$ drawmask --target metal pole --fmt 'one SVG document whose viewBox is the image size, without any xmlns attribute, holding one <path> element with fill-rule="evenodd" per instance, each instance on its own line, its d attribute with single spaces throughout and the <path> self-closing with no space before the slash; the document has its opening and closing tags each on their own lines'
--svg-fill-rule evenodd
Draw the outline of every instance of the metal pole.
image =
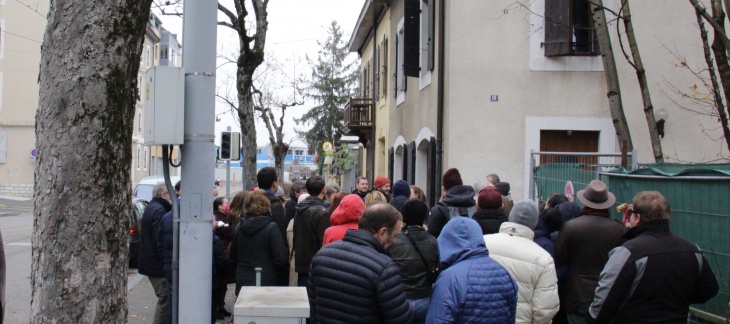
<svg viewBox="0 0 730 324">
<path fill-rule="evenodd" d="M 182 162 L 181 211 L 179 241 L 179 297 L 178 318 L 181 323 L 209 323 L 211 318 L 212 264 L 212 224 L 213 218 L 212 203 L 213 199 L 211 182 L 214 178 L 214 160 L 210 158 L 214 148 L 215 83 L 217 24 L 217 1 L 184 1 L 183 36 L 183 63 L 185 74 L 184 148 Z"/>
<path fill-rule="evenodd" d="M 261 282 L 262 268 L 260 267 L 256 267 L 255 270 L 256 275 L 255 279 L 256 285 L 257 287 L 261 286 Z"/>
<path fill-rule="evenodd" d="M 534 150 L 530 150 L 530 155 L 529 160 L 530 164 L 529 166 L 530 170 L 529 177 L 530 175 L 529 181 L 529 185 L 528 189 L 529 199 L 535 200 L 537 203 L 537 200 L 535 194 L 535 169 L 536 165 L 535 160 L 535 154 Z"/>
<path fill-rule="evenodd" d="M 225 197 L 230 200 L 230 159 L 226 161 L 226 193 Z M 227 126 L 227 131 L 231 131 L 231 126 Z"/>
</svg>

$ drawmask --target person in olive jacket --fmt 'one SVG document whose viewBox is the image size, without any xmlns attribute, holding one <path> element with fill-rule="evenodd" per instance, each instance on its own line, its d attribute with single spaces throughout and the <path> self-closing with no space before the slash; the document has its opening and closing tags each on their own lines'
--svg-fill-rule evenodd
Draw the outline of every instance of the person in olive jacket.
<svg viewBox="0 0 730 324">
<path fill-rule="evenodd" d="M 428 215 L 429 209 L 425 202 L 416 198 L 405 201 L 401 210 L 405 227 L 396 237 L 395 242 L 390 246 L 389 251 L 391 257 L 400 269 L 405 292 L 409 305 L 413 309 L 415 317 L 413 323 L 424 323 L 430 302 L 433 282 L 435 282 L 435 272 L 439 259 L 438 244 L 436 238 L 426 232 L 423 226 L 425 219 Z"/>
<path fill-rule="evenodd" d="M 319 250 L 312 260 L 308 293 L 311 310 L 315 312 L 318 321 L 324 323 L 409 323 L 412 319 L 413 313 L 406 299 L 401 282 L 400 270 L 392 259 L 388 256 L 386 251 L 402 228 L 402 215 L 393 207 L 384 203 L 377 203 L 366 208 L 358 224 L 359 230 L 348 230 L 343 239 L 327 245 Z"/>
</svg>

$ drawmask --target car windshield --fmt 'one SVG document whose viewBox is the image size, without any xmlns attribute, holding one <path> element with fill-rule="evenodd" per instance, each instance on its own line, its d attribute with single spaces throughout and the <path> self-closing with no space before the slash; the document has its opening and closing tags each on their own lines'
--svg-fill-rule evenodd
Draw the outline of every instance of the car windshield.
<svg viewBox="0 0 730 324">
<path fill-rule="evenodd" d="M 147 185 L 141 184 L 136 187 L 134 194 L 134 197 L 141 198 L 143 198 L 149 201 L 152 200 L 152 193 L 154 186 L 155 185 Z"/>
</svg>

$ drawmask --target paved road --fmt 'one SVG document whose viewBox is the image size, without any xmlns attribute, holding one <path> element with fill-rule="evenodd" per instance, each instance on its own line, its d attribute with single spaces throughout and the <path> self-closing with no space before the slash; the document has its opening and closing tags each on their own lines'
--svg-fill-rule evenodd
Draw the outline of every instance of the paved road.
<svg viewBox="0 0 730 324">
<path fill-rule="evenodd" d="M 30 313 L 31 293 L 30 280 L 32 253 L 31 248 L 31 239 L 33 224 L 32 201 L 20 201 L 0 198 L 0 225 L 6 256 L 7 271 L 6 276 L 6 303 L 5 324 L 12 324 L 28 323 Z M 128 278 L 128 323 L 150 323 L 154 313 L 155 295 L 146 277 L 138 274 L 136 269 L 129 269 Z M 235 298 L 233 291 L 235 285 L 230 285 L 226 301 L 227 310 L 232 311 Z M 219 321 L 220 324 L 226 321 Z"/>
</svg>

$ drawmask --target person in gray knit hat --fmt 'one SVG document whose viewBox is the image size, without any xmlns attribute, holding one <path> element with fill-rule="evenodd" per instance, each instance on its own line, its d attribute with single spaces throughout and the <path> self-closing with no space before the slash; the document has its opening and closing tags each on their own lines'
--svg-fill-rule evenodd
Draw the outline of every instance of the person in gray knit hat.
<svg viewBox="0 0 730 324">
<path fill-rule="evenodd" d="M 516 317 L 516 323 L 549 323 L 558 311 L 559 307 L 559 301 L 557 287 L 557 276 L 552 256 L 533 241 L 534 235 L 533 229 L 537 226 L 539 213 L 536 202 L 526 199 L 516 203 L 511 211 L 507 222 L 503 222 L 498 233 L 483 236 L 491 258 L 492 258 L 505 268 L 518 284 L 518 299 Z"/>
<path fill-rule="evenodd" d="M 531 229 L 535 228 L 538 222 L 539 214 L 536 203 L 532 200 L 528 199 L 524 199 L 515 204 L 510 213 L 508 217 L 508 221 L 514 223 L 518 224 L 523 225 Z"/>
</svg>

